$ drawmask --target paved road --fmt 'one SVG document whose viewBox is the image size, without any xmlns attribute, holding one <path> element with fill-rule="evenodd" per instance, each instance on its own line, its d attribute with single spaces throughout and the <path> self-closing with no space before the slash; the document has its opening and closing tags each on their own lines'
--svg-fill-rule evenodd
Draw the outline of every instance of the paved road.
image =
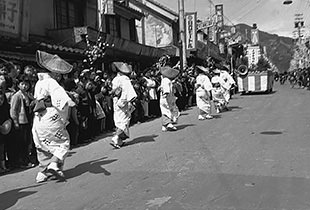
<svg viewBox="0 0 310 210">
<path fill-rule="evenodd" d="M 0 177 L 0 209 L 25 210 L 98 210 L 128 210 L 151 210 L 155 209 L 172 210 L 253 210 L 306 210 L 310 209 L 310 116 L 310 92 L 303 89 L 291 89 L 288 85 L 280 86 L 276 84 L 274 94 L 235 95 L 230 105 L 231 111 L 216 115 L 216 119 L 205 121 L 197 121 L 197 110 L 194 108 L 182 113 L 178 126 L 178 131 L 162 133 L 159 119 L 130 127 L 132 138 L 125 147 L 119 150 L 112 149 L 109 144 L 110 137 L 106 136 L 88 145 L 73 149 L 67 160 L 64 173 L 67 177 L 67 182 L 50 181 L 42 184 L 36 184 L 34 180 L 37 170 L 36 168 L 6 175 Z"/>
</svg>

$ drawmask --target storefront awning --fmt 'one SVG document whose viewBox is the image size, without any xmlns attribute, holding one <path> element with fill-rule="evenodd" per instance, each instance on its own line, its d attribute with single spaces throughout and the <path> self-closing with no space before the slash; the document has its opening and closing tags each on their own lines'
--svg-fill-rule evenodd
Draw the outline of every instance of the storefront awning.
<svg viewBox="0 0 310 210">
<path fill-rule="evenodd" d="M 13 60 L 22 61 L 26 61 L 35 62 L 35 55 L 21 53 L 15 52 L 4 51 L 0 51 L 0 58 L 3 58 L 7 60 Z"/>
<path fill-rule="evenodd" d="M 166 50 L 149 46 L 144 45 L 128 40 L 120 38 L 115 37 L 108 34 L 106 34 L 105 37 L 104 41 L 108 48 L 118 50 L 140 56 L 145 56 L 154 58 L 158 58 L 166 54 Z"/>
</svg>

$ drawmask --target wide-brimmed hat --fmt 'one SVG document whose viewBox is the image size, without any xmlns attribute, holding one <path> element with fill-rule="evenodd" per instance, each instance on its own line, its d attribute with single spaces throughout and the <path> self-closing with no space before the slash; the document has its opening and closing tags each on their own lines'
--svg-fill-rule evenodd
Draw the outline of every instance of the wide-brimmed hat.
<svg viewBox="0 0 310 210">
<path fill-rule="evenodd" d="M 165 67 L 161 67 L 160 70 L 161 74 L 165 77 L 169 78 L 170 79 L 174 79 L 178 76 L 179 72 L 179 70 L 172 68 L 168 66 L 163 66 Z"/>
<path fill-rule="evenodd" d="M 126 74 L 130 74 L 132 71 L 132 70 L 131 66 L 126 63 L 122 62 L 113 62 L 113 64 L 116 68 L 116 70 L 122 73 Z"/>
<path fill-rule="evenodd" d="M 221 71 L 217 68 L 215 68 L 214 70 L 213 68 L 213 73 L 218 74 L 220 74 Z"/>
<path fill-rule="evenodd" d="M 73 68 L 73 66 L 61 58 L 57 55 L 50 54 L 46 52 L 37 50 L 36 55 L 36 59 L 37 63 L 40 67 L 45 69 L 51 72 L 62 74 L 66 74 L 70 72 Z"/>
<path fill-rule="evenodd" d="M 7 120 L 1 125 L 0 126 L 0 133 L 4 135 L 7 135 L 11 130 L 12 125 L 12 121 L 9 119 Z"/>
<path fill-rule="evenodd" d="M 209 73 L 209 68 L 202 66 L 199 65 L 195 67 L 199 68 L 198 69 L 206 73 Z"/>
</svg>

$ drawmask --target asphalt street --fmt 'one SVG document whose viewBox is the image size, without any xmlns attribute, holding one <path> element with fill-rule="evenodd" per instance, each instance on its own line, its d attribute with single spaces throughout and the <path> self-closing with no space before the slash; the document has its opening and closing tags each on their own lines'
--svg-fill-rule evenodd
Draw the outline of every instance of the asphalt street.
<svg viewBox="0 0 310 210">
<path fill-rule="evenodd" d="M 310 210 L 310 91 L 303 89 L 291 89 L 289 85 L 280 86 L 276 83 L 272 94 L 263 94 L 234 95 L 229 105 L 230 111 L 218 114 L 212 120 L 198 121 L 198 110 L 194 107 L 182 113 L 175 132 L 161 132 L 161 120 L 157 119 L 130 127 L 131 137 L 124 148 L 116 150 L 109 145 L 111 134 L 105 135 L 90 144 L 72 149 L 64 167 L 64 172 L 67 178 L 66 183 L 53 180 L 40 184 L 35 183 L 37 168 L 12 173 L 0 176 L 0 209 L 21 210 L 149 210 L 157 209 L 172 210 Z"/>
</svg>

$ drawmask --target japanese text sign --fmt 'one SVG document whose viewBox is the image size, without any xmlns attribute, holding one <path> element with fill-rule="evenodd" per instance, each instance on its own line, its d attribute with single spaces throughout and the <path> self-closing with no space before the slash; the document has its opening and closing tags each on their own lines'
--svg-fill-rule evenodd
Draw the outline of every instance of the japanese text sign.
<svg viewBox="0 0 310 210">
<path fill-rule="evenodd" d="M 1 31 L 9 33 L 17 34 L 19 33 L 20 15 L 20 0 L 0 0 L 0 31 Z"/>
<path fill-rule="evenodd" d="M 224 24 L 224 19 L 223 8 L 223 4 L 219 4 L 221 5 L 215 5 L 215 10 L 217 17 L 217 24 L 218 28 L 223 28 Z"/>
<path fill-rule="evenodd" d="M 196 50 L 197 34 L 197 13 L 186 13 L 185 18 L 185 23 L 186 29 L 185 27 L 186 35 L 186 50 Z"/>
</svg>

